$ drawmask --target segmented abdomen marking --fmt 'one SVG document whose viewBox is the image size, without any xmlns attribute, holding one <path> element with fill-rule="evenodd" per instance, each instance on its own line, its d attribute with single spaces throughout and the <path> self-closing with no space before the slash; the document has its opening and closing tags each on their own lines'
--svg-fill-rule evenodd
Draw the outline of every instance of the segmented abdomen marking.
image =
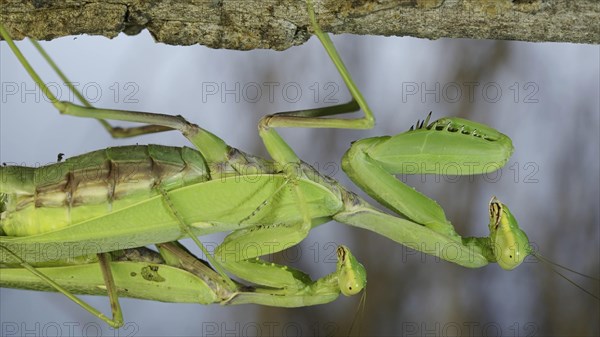
<svg viewBox="0 0 600 337">
<path fill-rule="evenodd" d="M 2 167 L 2 186 L 0 190 L 5 196 L 0 226 L 6 235 L 17 236 L 31 235 L 57 229 L 122 208 L 160 193 L 158 187 L 167 191 L 190 184 L 209 180 L 209 175 L 205 161 L 200 153 L 190 148 L 180 148 L 155 145 L 129 146 L 110 148 L 71 158 L 63 162 L 37 168 L 21 167 Z"/>
</svg>

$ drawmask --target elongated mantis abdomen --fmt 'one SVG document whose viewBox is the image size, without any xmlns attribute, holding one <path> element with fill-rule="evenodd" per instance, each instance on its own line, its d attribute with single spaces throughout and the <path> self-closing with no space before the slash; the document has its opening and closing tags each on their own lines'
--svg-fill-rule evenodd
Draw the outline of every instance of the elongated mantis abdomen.
<svg viewBox="0 0 600 337">
<path fill-rule="evenodd" d="M 0 167 L 2 178 L 0 192 L 8 195 L 2 226 L 4 233 L 10 236 L 22 236 L 33 235 L 55 230 L 118 210 L 159 194 L 155 186 L 170 190 L 209 179 L 206 165 L 200 153 L 189 148 L 179 148 L 152 145 L 111 148 L 68 159 L 63 162 L 37 168 L 15 167 Z"/>
</svg>

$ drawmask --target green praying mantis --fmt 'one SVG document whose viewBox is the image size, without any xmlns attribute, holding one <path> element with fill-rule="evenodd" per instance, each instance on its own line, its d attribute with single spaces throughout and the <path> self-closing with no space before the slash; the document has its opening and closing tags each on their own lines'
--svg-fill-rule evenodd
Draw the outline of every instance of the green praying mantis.
<svg viewBox="0 0 600 337">
<path fill-rule="evenodd" d="M 276 265 L 266 264 L 255 258 L 301 241 L 313 227 L 332 219 L 376 232 L 398 242 L 468 267 L 479 267 L 496 261 L 505 269 L 515 268 L 530 251 L 526 235 L 519 228 L 507 206 L 494 199 L 490 203 L 490 236 L 485 238 L 460 238 L 436 202 L 398 181 L 392 174 L 402 173 L 402 162 L 409 160 L 427 165 L 443 162 L 459 163 L 470 174 L 489 172 L 503 166 L 513 150 L 510 139 L 488 126 L 460 119 L 446 119 L 418 124 L 414 130 L 391 137 L 370 138 L 356 142 L 344 157 L 343 166 L 350 178 L 370 195 L 398 215 L 391 216 L 378 210 L 338 184 L 301 162 L 275 131 L 276 127 L 368 128 L 374 124 L 373 115 L 354 84 L 327 35 L 321 32 L 311 14 L 316 34 L 323 43 L 354 97 L 351 103 L 330 108 L 291 112 L 266 117 L 261 121 L 260 134 L 274 161 L 263 160 L 232 149 L 216 136 L 175 116 L 90 108 L 66 102 L 53 102 L 60 112 L 77 116 L 148 123 L 150 127 L 133 129 L 128 135 L 174 129 L 182 132 L 199 151 L 155 146 L 140 146 L 106 149 L 43 168 L 2 167 L 2 192 L 5 196 L 2 245 L 2 264 L 17 267 L 3 269 L 2 276 L 16 274 L 17 285 L 27 277 L 60 291 L 60 275 L 89 275 L 91 287 L 105 281 L 117 318 L 110 319 L 91 308 L 87 309 L 116 327 L 121 323 L 116 294 L 134 270 L 118 270 L 126 264 L 139 271 L 152 265 L 143 258 L 109 262 L 104 253 L 216 232 L 233 232 L 214 253 L 211 264 L 217 271 L 204 267 L 196 274 L 184 269 L 197 264 L 193 258 L 183 263 L 156 263 L 169 286 L 185 284 L 176 275 L 202 275 L 204 279 L 191 288 L 204 294 L 226 290 L 220 300 L 207 302 L 235 303 L 236 299 L 247 298 L 248 302 L 284 306 L 308 305 L 328 302 L 343 294 L 359 293 L 366 284 L 364 269 L 344 246 L 338 249 L 340 257 L 337 270 L 326 279 L 314 282 L 298 271 Z M 174 245 L 161 248 L 163 261 L 181 259 L 188 255 Z M 365 112 L 365 118 L 354 120 L 321 117 L 354 111 L 358 106 Z M 57 245 L 73 248 L 53 256 L 61 265 L 45 260 L 44 249 Z M 246 289 L 230 280 L 222 269 L 259 286 Z M 164 293 L 143 282 L 126 287 L 158 295 Z M 140 175 L 124 183 L 117 179 L 116 170 Z M 255 243 L 260 247 L 254 255 L 242 255 L 241 247 Z M 82 282 L 63 292 L 90 292 Z M 52 180 L 40 179 L 49 171 L 65 173 Z M 103 274 L 91 263 L 98 252 Z M 281 242 L 275 250 L 266 243 Z M 92 172 L 96 173 L 96 179 L 85 178 Z M 96 286 L 95 294 L 105 291 Z M 73 268 L 68 273 L 58 268 Z"/>
</svg>

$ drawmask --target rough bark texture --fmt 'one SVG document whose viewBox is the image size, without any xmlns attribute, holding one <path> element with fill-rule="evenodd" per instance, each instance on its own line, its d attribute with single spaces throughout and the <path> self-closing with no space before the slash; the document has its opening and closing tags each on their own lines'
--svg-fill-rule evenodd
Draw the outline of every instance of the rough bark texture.
<svg viewBox="0 0 600 337">
<path fill-rule="evenodd" d="M 267 48 L 281 50 L 304 43 L 310 36 L 305 0 L 250 1 L 207 0 L 161 1 L 135 0 L 84 0 L 35 0 L 29 1 L 1 0 L 0 20 L 16 40 L 28 36 L 43 40 L 64 36 L 81 34 L 102 35 L 112 38 L 120 33 L 135 34 L 147 28 L 158 42 L 176 45 L 202 44 L 210 47 L 245 50 L 259 48 Z M 434 39 L 443 37 L 535 41 L 553 41 L 583 43 L 600 43 L 600 0 L 454 0 L 352 1 L 322 0 L 316 6 L 317 17 L 324 30 L 333 33 L 410 36 Z"/>
</svg>

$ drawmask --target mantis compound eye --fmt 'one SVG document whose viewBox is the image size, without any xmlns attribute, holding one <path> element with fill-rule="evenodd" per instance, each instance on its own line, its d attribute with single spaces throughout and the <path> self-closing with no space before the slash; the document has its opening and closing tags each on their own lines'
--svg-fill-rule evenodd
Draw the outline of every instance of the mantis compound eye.
<svg viewBox="0 0 600 337">
<path fill-rule="evenodd" d="M 366 285 L 366 272 L 364 267 L 360 262 L 359 263 L 346 246 L 341 245 L 337 249 L 337 256 L 338 260 L 337 264 L 338 276 L 338 282 L 341 292 L 346 296 L 354 295 L 363 290 Z"/>
<path fill-rule="evenodd" d="M 516 220 L 506 205 L 503 204 L 494 197 L 490 202 L 490 220 L 491 242 L 494 255 L 500 267 L 506 270 L 512 270 L 521 264 L 530 251 L 529 241 L 527 235 L 520 229 Z"/>
</svg>

